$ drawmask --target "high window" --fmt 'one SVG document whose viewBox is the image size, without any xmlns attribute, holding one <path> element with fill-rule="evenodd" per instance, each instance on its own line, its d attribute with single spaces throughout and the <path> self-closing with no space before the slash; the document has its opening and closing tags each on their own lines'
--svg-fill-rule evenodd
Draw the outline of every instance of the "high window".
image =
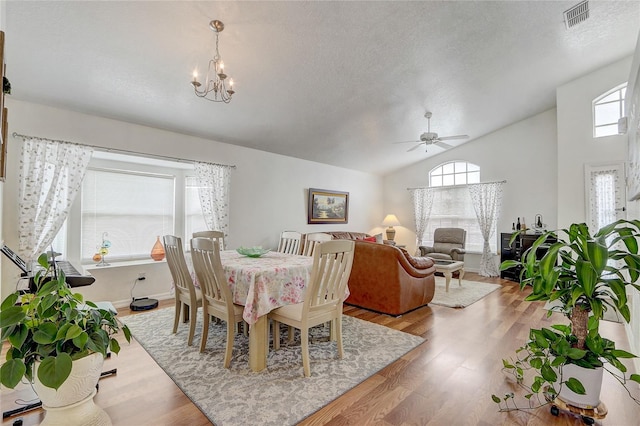
<svg viewBox="0 0 640 426">
<path fill-rule="evenodd" d="M 618 120 L 624 116 L 624 100 L 626 92 L 627 82 L 616 87 L 600 96 L 593 101 L 593 134 L 595 138 L 618 134 Z"/>
<path fill-rule="evenodd" d="M 469 192 L 467 184 L 480 183 L 480 167 L 472 163 L 461 161 L 456 161 L 440 165 L 431 170 L 429 174 L 430 187 L 438 188 L 434 193 L 432 208 L 425 235 L 424 245 L 432 245 L 434 232 L 436 228 L 449 227 L 463 228 L 467 231 L 466 248 L 468 252 L 482 252 L 484 242 Z M 491 239 L 490 246 L 493 252 L 497 251 L 497 239 Z"/>
</svg>

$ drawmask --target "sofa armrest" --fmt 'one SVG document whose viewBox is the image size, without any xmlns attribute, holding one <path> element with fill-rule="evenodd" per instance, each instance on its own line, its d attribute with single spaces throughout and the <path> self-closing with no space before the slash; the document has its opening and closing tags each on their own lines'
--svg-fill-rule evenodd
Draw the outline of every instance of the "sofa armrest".
<svg viewBox="0 0 640 426">
<path fill-rule="evenodd" d="M 433 253 L 434 251 L 433 247 L 427 246 L 419 246 L 419 248 L 420 252 L 423 257 L 430 253 Z"/>
<path fill-rule="evenodd" d="M 451 253 L 456 253 L 462 255 L 464 255 L 466 252 L 466 250 L 462 248 L 453 248 L 451 251 Z"/>
<path fill-rule="evenodd" d="M 400 254 L 398 257 L 399 263 L 408 274 L 415 277 L 424 277 L 435 273 L 435 264 L 432 258 L 424 257 L 412 257 L 404 248 L 399 248 Z"/>
</svg>

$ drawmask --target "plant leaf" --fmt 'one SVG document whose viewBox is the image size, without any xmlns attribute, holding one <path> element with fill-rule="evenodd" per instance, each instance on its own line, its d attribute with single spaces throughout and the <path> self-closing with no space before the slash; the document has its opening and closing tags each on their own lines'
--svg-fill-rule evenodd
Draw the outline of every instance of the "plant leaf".
<svg viewBox="0 0 640 426">
<path fill-rule="evenodd" d="M 12 306 L 4 310 L 0 311 L 0 324 L 2 324 L 2 329 L 12 325 L 20 323 L 26 316 L 21 306 Z"/>
<path fill-rule="evenodd" d="M 37 370 L 37 376 L 44 386 L 52 388 L 57 390 L 68 377 L 70 374 L 72 367 L 72 360 L 70 355 L 63 352 L 54 357 L 47 357 L 42 361 Z"/>
<path fill-rule="evenodd" d="M 5 362 L 0 368 L 0 380 L 3 385 L 9 388 L 14 388 L 20 382 L 26 371 L 26 367 L 22 359 L 10 359 Z"/>
<path fill-rule="evenodd" d="M 585 395 L 586 393 L 585 389 L 581 382 L 575 378 L 572 377 L 565 381 L 565 383 L 569 389 L 577 394 L 581 395 Z"/>
</svg>

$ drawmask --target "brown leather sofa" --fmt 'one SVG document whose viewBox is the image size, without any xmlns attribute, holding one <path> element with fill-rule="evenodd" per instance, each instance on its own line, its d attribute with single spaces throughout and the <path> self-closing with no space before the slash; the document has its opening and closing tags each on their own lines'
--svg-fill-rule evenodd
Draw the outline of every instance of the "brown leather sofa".
<svg viewBox="0 0 640 426">
<path fill-rule="evenodd" d="M 350 294 L 345 303 L 379 312 L 396 316 L 428 304 L 433 299 L 435 288 L 435 267 L 432 259 L 420 257 L 414 257 L 404 250 L 388 244 L 378 244 L 359 240 L 368 234 L 345 232 L 329 232 L 334 238 L 345 239 L 356 239 L 353 265 L 348 285 Z"/>
</svg>

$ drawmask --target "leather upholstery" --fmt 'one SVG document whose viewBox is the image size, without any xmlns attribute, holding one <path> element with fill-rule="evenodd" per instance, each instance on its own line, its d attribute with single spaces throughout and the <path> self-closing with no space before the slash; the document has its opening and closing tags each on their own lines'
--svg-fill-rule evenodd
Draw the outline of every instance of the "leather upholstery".
<svg viewBox="0 0 640 426">
<path fill-rule="evenodd" d="M 466 230 L 459 228 L 437 228 L 434 232 L 434 243 L 432 247 L 426 246 L 420 246 L 419 248 L 422 256 L 426 256 L 437 259 L 464 261 L 466 237 Z"/>
<path fill-rule="evenodd" d="M 432 259 L 424 258 L 414 258 L 402 249 L 386 244 L 378 244 L 370 242 L 356 241 L 355 246 L 353 266 L 348 284 L 350 293 L 345 303 L 392 315 L 400 315 L 429 303 L 433 298 L 435 287 L 435 267 Z"/>
</svg>

